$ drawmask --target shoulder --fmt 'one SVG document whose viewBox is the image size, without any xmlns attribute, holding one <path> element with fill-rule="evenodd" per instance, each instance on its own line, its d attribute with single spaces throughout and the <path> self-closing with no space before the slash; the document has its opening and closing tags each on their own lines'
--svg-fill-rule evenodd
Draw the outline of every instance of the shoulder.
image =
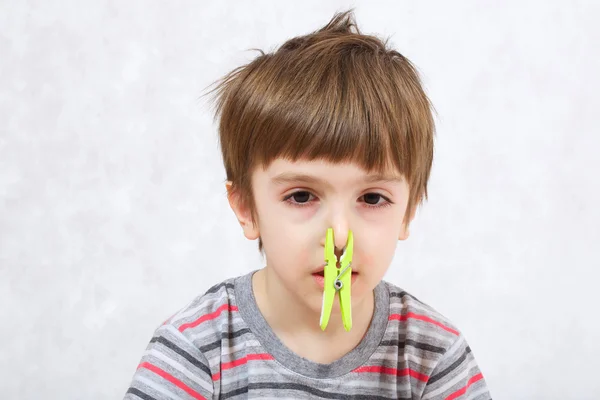
<svg viewBox="0 0 600 400">
<path fill-rule="evenodd" d="M 221 338 L 220 332 L 227 331 L 227 325 L 231 323 L 232 317 L 238 310 L 235 295 L 235 283 L 237 278 L 230 278 L 214 285 L 202 294 L 197 296 L 163 323 L 163 326 L 178 331 L 191 342 L 195 344 L 199 347 L 208 342 Z"/>
<path fill-rule="evenodd" d="M 486 399 L 490 398 L 486 383 L 469 346 L 464 336 L 450 320 L 433 308 L 402 289 L 390 283 L 385 282 L 390 294 L 390 311 L 388 327 L 392 334 L 398 338 L 399 349 L 407 360 L 411 361 L 411 369 L 415 369 L 425 386 L 421 386 L 424 398 L 454 398 L 463 394 L 465 399 Z"/>
<path fill-rule="evenodd" d="M 425 347 L 435 346 L 441 355 L 461 337 L 461 333 L 457 327 L 447 318 L 435 309 L 403 289 L 389 282 L 384 282 L 389 292 L 390 301 L 389 320 L 390 325 L 395 324 L 395 328 L 398 329 L 398 334 L 412 341 L 418 340 Z"/>
<path fill-rule="evenodd" d="M 215 285 L 202 294 L 197 296 L 158 327 L 155 331 L 138 366 L 126 398 L 150 398 L 149 394 L 157 390 L 171 398 L 176 398 L 175 392 L 183 389 L 194 398 L 211 398 L 214 391 L 214 381 L 220 369 L 219 361 L 208 357 L 210 350 L 219 349 L 223 332 L 227 332 L 228 326 L 232 322 L 231 315 L 237 311 L 235 300 L 235 278 L 231 278 Z"/>
</svg>

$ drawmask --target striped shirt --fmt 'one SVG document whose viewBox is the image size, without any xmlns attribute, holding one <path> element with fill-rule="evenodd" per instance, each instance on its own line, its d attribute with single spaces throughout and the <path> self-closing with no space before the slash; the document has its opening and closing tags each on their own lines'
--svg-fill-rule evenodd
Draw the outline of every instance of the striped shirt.
<svg viewBox="0 0 600 400">
<path fill-rule="evenodd" d="M 442 315 L 391 283 L 383 281 L 374 289 L 375 301 L 374 314 L 367 332 L 358 346 L 339 359 L 329 364 L 320 364 L 301 357 L 289 350 L 276 336 L 258 309 L 252 290 L 252 272 L 220 283 L 195 299 L 156 330 L 135 373 L 125 399 L 287 399 L 458 399 L 487 400 L 491 398 L 484 379 L 469 347 L 461 333 Z"/>
</svg>

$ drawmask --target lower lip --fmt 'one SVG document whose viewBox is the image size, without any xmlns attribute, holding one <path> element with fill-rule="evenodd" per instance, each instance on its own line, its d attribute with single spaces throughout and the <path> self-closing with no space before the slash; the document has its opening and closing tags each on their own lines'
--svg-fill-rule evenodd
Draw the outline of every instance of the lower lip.
<svg viewBox="0 0 600 400">
<path fill-rule="evenodd" d="M 318 274 L 314 274 L 312 275 L 316 284 L 322 289 L 324 289 L 324 276 Z M 351 279 L 351 283 L 354 284 L 357 278 L 358 273 L 352 273 Z"/>
</svg>

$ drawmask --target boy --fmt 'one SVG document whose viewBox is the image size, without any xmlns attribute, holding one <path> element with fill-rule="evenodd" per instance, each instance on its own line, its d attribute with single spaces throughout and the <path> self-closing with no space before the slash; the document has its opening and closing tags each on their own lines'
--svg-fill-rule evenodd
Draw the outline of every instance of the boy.
<svg viewBox="0 0 600 400">
<path fill-rule="evenodd" d="M 430 105 L 411 62 L 374 37 L 360 34 L 351 11 L 336 15 L 325 27 L 311 34 L 289 40 L 276 53 L 264 54 L 225 76 L 216 89 L 220 140 L 227 177 L 228 200 L 248 240 L 258 239 L 267 263 L 263 269 L 217 284 L 157 328 L 125 397 L 131 399 L 323 398 L 390 399 L 490 399 L 486 383 L 463 336 L 447 319 L 409 294 L 382 279 L 391 262 L 397 241 L 407 239 L 416 208 L 427 196 L 427 184 L 432 163 L 434 126 Z M 336 258 L 349 246 L 354 247 L 350 272 L 352 328 L 344 330 L 339 302 L 335 301 L 328 325 L 322 330 L 319 321 L 323 306 L 326 233 L 331 227 Z M 352 231 L 353 245 L 347 240 Z"/>
</svg>

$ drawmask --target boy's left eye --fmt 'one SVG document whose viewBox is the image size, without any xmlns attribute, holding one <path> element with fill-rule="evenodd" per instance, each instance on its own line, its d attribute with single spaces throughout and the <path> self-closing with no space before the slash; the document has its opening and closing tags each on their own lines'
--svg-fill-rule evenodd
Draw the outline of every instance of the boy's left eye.
<svg viewBox="0 0 600 400">
<path fill-rule="evenodd" d="M 372 205 L 376 205 L 381 198 L 383 198 L 383 196 L 379 194 L 375 193 L 368 193 L 363 196 L 365 201 L 365 203 Z"/>
<path fill-rule="evenodd" d="M 381 194 L 372 192 L 373 193 L 368 193 L 362 196 L 363 202 L 367 204 L 367 207 L 372 208 L 376 208 L 389 206 L 393 203 L 391 201 Z M 307 191 L 297 191 L 285 197 L 283 201 L 290 203 L 291 205 L 301 207 L 309 205 L 311 197 L 316 197 Z M 384 202 L 379 203 L 383 198 Z"/>
<path fill-rule="evenodd" d="M 306 204 L 309 200 L 312 195 L 312 194 L 306 191 L 299 191 L 297 192 L 290 194 L 292 195 L 287 196 L 285 200 L 292 199 L 295 201 L 291 204 L 301 204 L 299 205 Z"/>
</svg>

